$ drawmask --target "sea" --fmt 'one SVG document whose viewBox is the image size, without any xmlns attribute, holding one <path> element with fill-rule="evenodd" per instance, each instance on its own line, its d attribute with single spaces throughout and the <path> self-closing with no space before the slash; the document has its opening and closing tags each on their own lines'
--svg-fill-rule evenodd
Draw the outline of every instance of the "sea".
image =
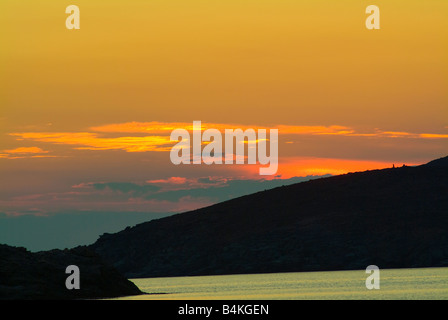
<svg viewBox="0 0 448 320">
<path fill-rule="evenodd" d="M 139 300 L 296 300 L 448 300 L 448 268 L 412 268 L 410 269 L 380 269 L 378 278 L 372 280 L 366 270 L 319 272 L 307 272 L 229 275 L 148 278 L 131 279 L 146 295 L 122 297 L 118 299 Z M 377 288 L 368 289 L 367 283 L 371 284 L 376 280 Z"/>
</svg>

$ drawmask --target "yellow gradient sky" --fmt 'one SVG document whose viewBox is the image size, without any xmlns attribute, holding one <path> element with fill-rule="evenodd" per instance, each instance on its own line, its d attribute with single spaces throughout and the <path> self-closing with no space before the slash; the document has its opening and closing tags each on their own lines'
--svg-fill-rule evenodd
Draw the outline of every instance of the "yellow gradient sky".
<svg viewBox="0 0 448 320">
<path fill-rule="evenodd" d="M 188 126 L 194 119 L 218 128 L 279 128 L 279 173 L 284 178 L 309 174 L 341 173 L 389 166 L 393 163 L 418 164 L 447 154 L 448 141 L 448 0 L 407 1 L 319 0 L 87 0 L 67 1 L 1 0 L 0 8 L 0 171 L 7 183 L 0 188 L 0 212 L 17 212 L 32 207 L 45 207 L 47 202 L 26 203 L 18 209 L 10 209 L 24 197 L 65 188 L 69 193 L 73 185 L 103 181 L 122 181 L 135 182 L 174 177 L 196 177 L 209 176 L 254 178 L 253 167 L 173 167 L 169 159 L 169 132 L 154 127 Z M 381 9 L 381 30 L 367 30 L 365 9 L 372 3 Z M 67 30 L 65 7 L 78 4 L 81 14 L 81 30 Z"/>
</svg>

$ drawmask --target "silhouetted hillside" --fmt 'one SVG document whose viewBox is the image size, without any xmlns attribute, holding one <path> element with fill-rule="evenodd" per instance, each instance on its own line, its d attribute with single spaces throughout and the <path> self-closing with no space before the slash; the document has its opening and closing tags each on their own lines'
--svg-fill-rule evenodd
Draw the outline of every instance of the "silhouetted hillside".
<svg viewBox="0 0 448 320">
<path fill-rule="evenodd" d="M 430 162 L 426 164 L 426 166 L 441 167 L 448 167 L 448 156 L 446 157 L 445 157 L 431 161 Z"/>
<path fill-rule="evenodd" d="M 201 209 L 147 222 L 114 234 L 104 235 L 90 247 L 128 277 L 145 277 L 294 271 L 363 269 L 372 264 L 385 268 L 422 267 L 448 266 L 448 158 L 442 158 L 427 165 L 368 171 L 324 178 L 273 189 L 238 198 Z"/>
<path fill-rule="evenodd" d="M 13 247 L 5 245 L 0 245 L 0 299 L 81 299 L 104 298 L 143 294 L 132 282 L 125 278 L 112 267 L 106 264 L 92 251 L 85 247 L 79 247 L 68 250 L 55 250 L 32 253 L 21 247 Z M 80 289 L 68 290 L 65 285 L 66 278 L 70 275 L 65 273 L 66 267 L 70 265 L 75 265 L 79 267 L 80 273 Z"/>
</svg>

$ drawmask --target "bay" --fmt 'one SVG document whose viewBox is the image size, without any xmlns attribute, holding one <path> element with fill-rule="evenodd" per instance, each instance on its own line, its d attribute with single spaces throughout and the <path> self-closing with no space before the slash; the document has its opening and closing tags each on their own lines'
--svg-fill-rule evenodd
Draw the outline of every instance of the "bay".
<svg viewBox="0 0 448 320">
<path fill-rule="evenodd" d="M 380 288 L 370 290 L 366 288 L 366 279 L 369 275 L 363 270 L 319 272 L 278 273 L 180 277 L 145 278 L 131 279 L 146 295 L 123 297 L 119 299 L 144 300 L 283 300 L 414 300 L 448 300 L 448 268 L 417 268 L 415 269 L 380 269 Z"/>
</svg>

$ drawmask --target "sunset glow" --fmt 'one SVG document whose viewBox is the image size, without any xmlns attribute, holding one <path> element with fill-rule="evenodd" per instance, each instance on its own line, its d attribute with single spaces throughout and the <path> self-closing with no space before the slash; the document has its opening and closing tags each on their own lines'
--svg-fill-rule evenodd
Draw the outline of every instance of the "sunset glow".
<svg viewBox="0 0 448 320">
<path fill-rule="evenodd" d="M 65 24 L 67 4 L 56 1 L 6 0 L 0 3 L 0 28 L 4 45 L 0 50 L 2 69 L 0 77 L 0 169 L 3 183 L 0 187 L 0 212 L 9 215 L 58 213 L 67 209 L 80 210 L 160 211 L 189 209 L 223 200 L 197 190 L 189 194 L 184 190 L 205 189 L 243 179 L 258 181 L 260 165 L 236 164 L 228 165 L 204 164 L 174 165 L 170 160 L 170 151 L 177 142 L 170 140 L 171 131 L 181 128 L 193 133 L 193 121 L 201 121 L 201 133 L 208 129 L 278 130 L 278 172 L 263 179 L 271 180 L 312 175 L 337 174 L 405 165 L 417 165 L 446 155 L 448 148 L 448 38 L 448 1 L 393 1 L 379 0 L 374 3 L 381 9 L 381 30 L 368 30 L 365 25 L 367 1 L 263 1 L 241 0 L 213 1 L 191 0 L 119 1 L 77 0 L 81 15 L 80 30 L 68 30 Z M 147 185 L 178 192 L 176 198 L 150 192 Z M 265 140 L 258 138 L 245 143 L 245 150 Z M 201 148 L 210 145 L 211 141 L 202 141 Z"/>
</svg>

